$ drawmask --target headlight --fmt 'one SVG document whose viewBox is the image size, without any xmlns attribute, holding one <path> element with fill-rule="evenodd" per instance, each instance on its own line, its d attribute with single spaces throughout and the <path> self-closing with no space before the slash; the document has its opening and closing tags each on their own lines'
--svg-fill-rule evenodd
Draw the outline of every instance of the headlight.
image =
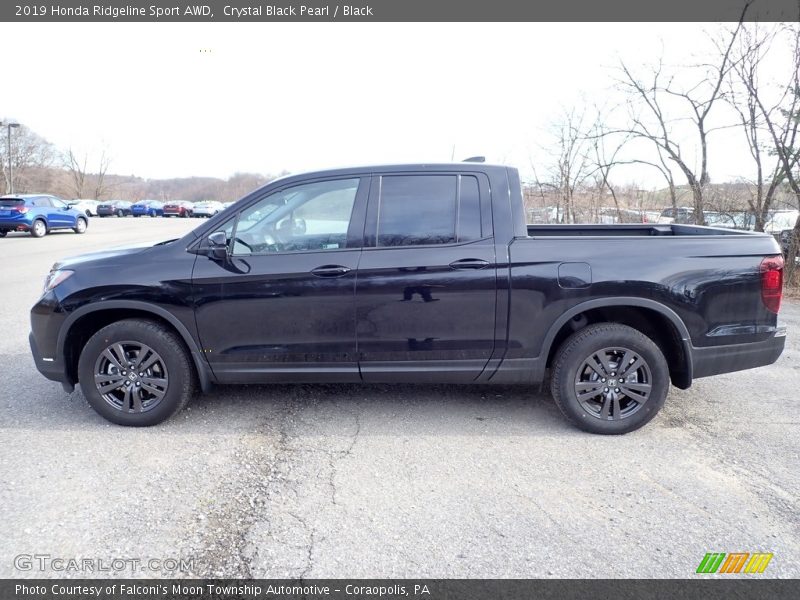
<svg viewBox="0 0 800 600">
<path fill-rule="evenodd" d="M 65 269 L 58 269 L 56 270 L 51 270 L 45 281 L 43 293 L 47 293 L 74 274 L 74 271 Z"/>
</svg>

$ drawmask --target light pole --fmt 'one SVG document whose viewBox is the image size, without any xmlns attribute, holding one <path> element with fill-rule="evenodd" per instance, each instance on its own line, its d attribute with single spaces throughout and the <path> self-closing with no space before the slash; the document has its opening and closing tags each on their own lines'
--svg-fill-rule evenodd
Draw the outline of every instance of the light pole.
<svg viewBox="0 0 800 600">
<path fill-rule="evenodd" d="M 13 168 L 12 163 L 11 140 L 11 129 L 16 128 L 20 126 L 20 124 L 16 122 L 6 122 L 5 125 L 7 129 L 7 148 L 8 158 L 9 180 L 9 193 L 12 194 L 14 193 L 13 182 Z M 0 126 L 4 125 L 0 121 Z"/>
</svg>

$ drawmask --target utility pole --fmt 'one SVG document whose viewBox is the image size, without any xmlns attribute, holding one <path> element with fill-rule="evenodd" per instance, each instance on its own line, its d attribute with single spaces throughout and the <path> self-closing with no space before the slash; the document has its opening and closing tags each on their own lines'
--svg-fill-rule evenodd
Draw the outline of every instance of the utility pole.
<svg viewBox="0 0 800 600">
<path fill-rule="evenodd" d="M 11 138 L 11 129 L 19 127 L 20 123 L 8 121 L 5 125 L 7 129 L 7 148 L 8 158 L 9 188 L 8 192 L 12 194 L 14 193 L 13 180 L 13 165 L 12 161 Z M 0 121 L 0 125 L 1 127 L 4 123 Z"/>
</svg>

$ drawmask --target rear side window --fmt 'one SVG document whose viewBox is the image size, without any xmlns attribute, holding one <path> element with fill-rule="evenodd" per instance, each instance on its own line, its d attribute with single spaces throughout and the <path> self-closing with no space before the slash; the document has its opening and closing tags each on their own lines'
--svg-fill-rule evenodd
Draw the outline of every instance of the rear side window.
<svg viewBox="0 0 800 600">
<path fill-rule="evenodd" d="M 481 239 L 481 212 L 478 180 L 473 176 L 445 175 L 393 175 L 381 177 L 381 182 L 377 226 L 377 247 L 387 247 L 447 244 Z"/>
</svg>

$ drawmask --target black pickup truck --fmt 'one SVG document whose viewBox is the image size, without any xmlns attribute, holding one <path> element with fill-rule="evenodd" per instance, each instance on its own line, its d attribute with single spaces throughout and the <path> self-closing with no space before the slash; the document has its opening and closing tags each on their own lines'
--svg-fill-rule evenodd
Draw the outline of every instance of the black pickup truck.
<svg viewBox="0 0 800 600">
<path fill-rule="evenodd" d="M 566 417 L 580 428 L 597 433 L 625 433 L 646 424 L 664 404 L 670 383 L 685 390 L 696 378 L 772 364 L 783 351 L 786 330 L 778 325 L 784 267 L 779 246 L 770 235 L 686 225 L 526 225 L 518 172 L 512 168 L 473 163 L 348 168 L 286 177 L 260 188 L 182 238 L 154 245 L 81 256 L 55 263 L 32 315 L 31 347 L 38 370 L 71 392 L 78 381 L 88 402 L 105 418 L 123 425 L 155 425 L 179 411 L 196 391 L 219 383 L 319 382 L 458 383 L 543 385 L 548 373 L 553 396 Z"/>
</svg>

